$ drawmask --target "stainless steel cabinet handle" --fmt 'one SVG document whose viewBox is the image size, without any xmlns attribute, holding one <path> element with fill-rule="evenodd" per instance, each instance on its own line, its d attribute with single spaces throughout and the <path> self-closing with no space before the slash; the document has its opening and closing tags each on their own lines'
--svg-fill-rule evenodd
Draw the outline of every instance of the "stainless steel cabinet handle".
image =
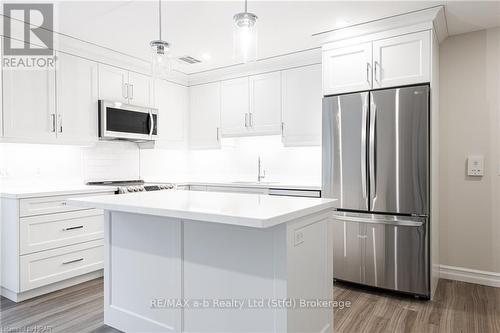
<svg viewBox="0 0 500 333">
<path fill-rule="evenodd" d="M 253 127 L 253 113 L 249 113 L 249 126 L 252 127 Z"/>
<path fill-rule="evenodd" d="M 68 231 L 72 230 L 81 229 L 83 228 L 83 225 L 78 225 L 80 226 L 75 226 L 61 229 L 64 231 Z"/>
<path fill-rule="evenodd" d="M 367 199 L 367 184 L 366 180 L 367 174 L 366 149 L 367 141 L 366 142 L 367 130 L 367 124 L 368 102 L 368 95 L 367 93 L 365 99 L 363 103 L 362 117 L 361 144 L 361 178 L 362 194 L 364 199 Z"/>
<path fill-rule="evenodd" d="M 371 63 L 367 62 L 366 67 L 366 79 L 369 86 L 371 86 L 370 69 L 370 64 Z"/>
<path fill-rule="evenodd" d="M 369 131 L 370 135 L 369 142 L 369 150 L 370 184 L 370 193 L 372 201 L 376 196 L 377 185 L 376 182 L 376 142 L 375 144 L 376 136 L 376 124 L 377 106 L 373 100 L 373 93 L 371 99 L 372 103 L 370 115 L 370 126 Z"/>
<path fill-rule="evenodd" d="M 130 90 L 130 97 L 129 97 L 131 101 L 134 97 L 134 86 L 133 84 L 129 84 Z"/>
<path fill-rule="evenodd" d="M 55 114 L 51 114 L 51 132 L 56 132 L 56 116 Z"/>
<path fill-rule="evenodd" d="M 79 258 L 77 259 L 68 261 L 61 263 L 64 265 L 74 263 L 79 262 L 84 260 L 84 258 Z"/>
<path fill-rule="evenodd" d="M 128 84 L 126 83 L 125 82 L 122 86 L 122 95 L 124 99 L 127 99 L 128 97 Z"/>
<path fill-rule="evenodd" d="M 59 129 L 59 133 L 62 133 L 63 131 L 62 116 L 63 115 L 58 115 Z"/>
<path fill-rule="evenodd" d="M 380 65 L 378 61 L 375 61 L 374 64 L 374 76 L 376 81 L 380 84 L 380 82 L 381 76 L 380 78 L 381 72 L 379 67 L 379 70 L 376 70 L 378 69 L 376 68 L 381 66 Z"/>
<path fill-rule="evenodd" d="M 281 135 L 283 139 L 285 136 L 285 124 L 283 121 L 281 124 Z"/>
<path fill-rule="evenodd" d="M 245 113 L 245 127 L 248 127 L 248 113 Z"/>
<path fill-rule="evenodd" d="M 219 136 L 220 129 L 218 126 L 216 129 L 216 138 L 218 142 L 220 139 L 220 134 Z"/>
</svg>

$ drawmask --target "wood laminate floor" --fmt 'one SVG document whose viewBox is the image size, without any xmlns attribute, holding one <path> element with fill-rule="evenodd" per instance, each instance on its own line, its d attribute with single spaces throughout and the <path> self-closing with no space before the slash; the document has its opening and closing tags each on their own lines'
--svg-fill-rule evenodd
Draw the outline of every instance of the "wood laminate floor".
<svg viewBox="0 0 500 333">
<path fill-rule="evenodd" d="M 381 332 L 448 332 L 453 333 L 464 332 L 493 333 L 500 332 L 500 288 L 494 288 L 454 281 L 441 280 L 434 301 L 417 300 L 411 297 L 383 293 L 376 291 L 364 290 L 340 283 L 335 284 L 335 297 L 337 301 L 351 302 L 351 306 L 335 309 L 335 332 L 349 333 L 368 332 L 372 333 Z M 31 332 L 70 333 L 76 332 L 113 333 L 119 332 L 103 324 L 103 282 L 101 278 L 23 302 L 15 303 L 0 296 L 0 332 Z"/>
</svg>

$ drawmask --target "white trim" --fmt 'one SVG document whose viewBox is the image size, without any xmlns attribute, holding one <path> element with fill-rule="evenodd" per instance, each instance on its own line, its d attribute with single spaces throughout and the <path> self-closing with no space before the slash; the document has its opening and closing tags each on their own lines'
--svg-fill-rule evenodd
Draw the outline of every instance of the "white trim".
<svg viewBox="0 0 500 333">
<path fill-rule="evenodd" d="M 472 269 L 460 267 L 450 266 L 444 265 L 440 265 L 440 279 L 446 279 L 460 281 L 478 284 L 487 286 L 498 287 L 500 288 L 500 273 Z"/>
<path fill-rule="evenodd" d="M 85 282 L 102 277 L 103 275 L 103 270 L 101 269 L 96 271 L 88 273 L 58 282 L 23 292 L 16 292 L 3 287 L 2 286 L 0 290 L 2 296 L 11 300 L 17 303 L 22 301 L 36 297 L 62 289 L 70 287 Z"/>
</svg>

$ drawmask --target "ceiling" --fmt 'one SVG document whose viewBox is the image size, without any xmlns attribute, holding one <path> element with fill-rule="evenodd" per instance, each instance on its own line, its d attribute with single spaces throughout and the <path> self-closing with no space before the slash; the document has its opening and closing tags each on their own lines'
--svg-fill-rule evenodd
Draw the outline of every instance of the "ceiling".
<svg viewBox="0 0 500 333">
<path fill-rule="evenodd" d="M 310 36 L 315 33 L 438 5 L 445 5 L 445 10 L 449 34 L 452 35 L 496 26 L 500 26 L 500 1 L 493 1 L 348 1 L 249 1 L 248 9 L 258 15 L 258 58 L 264 58 L 317 47 L 316 41 Z M 56 30 L 63 33 L 123 52 L 148 61 L 150 56 L 149 41 L 158 37 L 158 1 L 59 1 L 56 7 Z M 202 60 L 201 64 L 189 65 L 178 64 L 177 68 L 186 73 L 194 73 L 234 64 L 232 52 L 233 15 L 243 9 L 243 1 L 163 1 L 163 37 L 172 44 L 172 54 L 177 57 L 188 55 Z"/>
</svg>

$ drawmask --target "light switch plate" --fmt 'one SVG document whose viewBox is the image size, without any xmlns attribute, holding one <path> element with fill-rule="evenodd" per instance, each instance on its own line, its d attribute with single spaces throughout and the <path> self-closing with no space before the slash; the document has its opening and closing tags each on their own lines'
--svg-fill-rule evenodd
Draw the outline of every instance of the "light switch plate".
<svg viewBox="0 0 500 333">
<path fill-rule="evenodd" d="M 468 156 L 467 163 L 467 175 L 470 176 L 484 176 L 484 156 L 478 155 L 474 155 L 476 156 Z"/>
</svg>

